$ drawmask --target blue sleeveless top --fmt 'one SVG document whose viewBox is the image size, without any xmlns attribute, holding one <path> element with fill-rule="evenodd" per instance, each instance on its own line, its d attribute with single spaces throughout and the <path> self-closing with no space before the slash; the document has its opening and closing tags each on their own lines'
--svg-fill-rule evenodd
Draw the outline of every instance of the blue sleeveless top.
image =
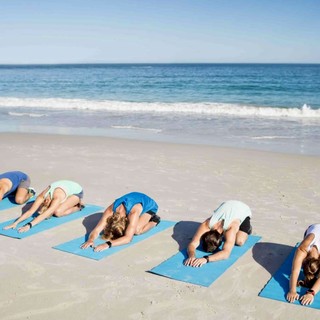
<svg viewBox="0 0 320 320">
<path fill-rule="evenodd" d="M 20 171 L 10 171 L 12 172 L 8 172 L 1 174 L 0 175 L 0 179 L 9 179 L 12 183 L 12 187 L 4 196 L 4 197 L 17 190 L 19 186 L 22 181 L 26 181 L 28 178 L 28 176 L 24 173 Z"/>
<path fill-rule="evenodd" d="M 134 205 L 139 204 L 139 202 L 142 206 L 142 210 L 141 214 L 151 211 L 152 213 L 156 213 L 158 209 L 158 205 L 157 204 L 153 199 L 142 193 L 137 192 L 133 192 L 125 195 L 119 198 L 114 201 L 113 210 L 114 211 L 116 211 L 117 207 L 122 204 L 124 205 L 126 211 L 126 215 L 128 215 L 131 211 Z"/>
</svg>

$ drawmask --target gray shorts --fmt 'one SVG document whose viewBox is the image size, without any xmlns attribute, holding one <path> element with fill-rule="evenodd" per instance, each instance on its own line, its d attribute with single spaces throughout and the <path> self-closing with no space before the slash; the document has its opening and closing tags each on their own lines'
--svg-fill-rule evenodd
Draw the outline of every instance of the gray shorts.
<svg viewBox="0 0 320 320">
<path fill-rule="evenodd" d="M 26 180 L 22 180 L 19 185 L 18 188 L 22 188 L 27 189 L 30 187 L 31 183 L 31 180 L 28 176 Z"/>
<path fill-rule="evenodd" d="M 73 194 L 78 197 L 80 198 L 78 199 L 82 199 L 83 197 L 83 189 L 80 193 L 76 194 Z"/>
</svg>

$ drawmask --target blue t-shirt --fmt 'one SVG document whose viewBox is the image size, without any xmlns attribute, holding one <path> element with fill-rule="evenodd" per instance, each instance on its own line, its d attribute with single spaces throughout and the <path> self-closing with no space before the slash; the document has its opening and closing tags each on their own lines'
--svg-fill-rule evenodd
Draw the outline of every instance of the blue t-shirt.
<svg viewBox="0 0 320 320">
<path fill-rule="evenodd" d="M 114 201 L 113 211 L 116 211 L 117 207 L 122 204 L 124 205 L 126 212 L 127 216 L 131 211 L 133 206 L 140 203 L 142 206 L 142 210 L 141 214 L 151 211 L 151 212 L 156 213 L 158 209 L 158 205 L 157 204 L 153 199 L 142 193 L 137 192 L 133 192 L 125 195 L 119 198 Z"/>
<path fill-rule="evenodd" d="M 12 183 L 12 187 L 4 196 L 4 197 L 17 190 L 19 186 L 22 181 L 26 181 L 28 178 L 28 176 L 24 173 L 20 171 L 10 171 L 12 172 L 8 172 L 1 174 L 0 175 L 0 180 L 6 178 L 4 179 L 9 179 Z"/>
</svg>

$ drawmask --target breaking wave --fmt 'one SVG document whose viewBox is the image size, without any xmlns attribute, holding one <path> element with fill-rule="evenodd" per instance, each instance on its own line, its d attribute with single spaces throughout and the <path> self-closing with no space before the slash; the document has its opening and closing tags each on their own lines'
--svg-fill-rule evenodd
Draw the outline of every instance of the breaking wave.
<svg viewBox="0 0 320 320">
<path fill-rule="evenodd" d="M 300 107 L 293 108 L 265 107 L 234 104 L 204 102 L 202 103 L 175 103 L 153 102 L 131 102 L 104 100 L 71 99 L 55 98 L 40 99 L 32 98 L 8 98 L 0 97 L 0 107 L 5 108 L 13 107 L 26 109 L 33 108 L 47 110 L 77 110 L 121 112 L 132 113 L 162 113 L 185 114 L 222 115 L 245 117 L 250 116 L 260 117 L 299 118 L 320 118 L 320 109 L 313 109 L 306 104 Z M 12 116 L 22 116 L 39 117 L 46 115 L 42 114 L 23 112 L 8 112 Z"/>
</svg>

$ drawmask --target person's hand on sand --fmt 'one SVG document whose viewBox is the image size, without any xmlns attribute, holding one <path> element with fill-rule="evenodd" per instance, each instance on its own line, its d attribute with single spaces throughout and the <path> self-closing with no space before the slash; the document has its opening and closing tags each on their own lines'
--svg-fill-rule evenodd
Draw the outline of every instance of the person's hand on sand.
<svg viewBox="0 0 320 320">
<path fill-rule="evenodd" d="M 11 229 L 15 229 L 17 225 L 14 223 L 11 224 L 4 227 L 2 228 L 5 230 Z"/>
<path fill-rule="evenodd" d="M 89 247 L 93 247 L 94 246 L 94 242 L 91 240 L 89 240 L 87 241 L 80 246 L 82 250 L 83 249 L 87 249 Z"/>
<path fill-rule="evenodd" d="M 28 225 L 25 225 L 22 227 L 18 229 L 19 234 L 20 233 L 23 233 L 29 231 L 31 227 L 29 226 L 31 225 L 26 224 Z"/>
<path fill-rule="evenodd" d="M 313 294 L 309 293 L 307 293 L 301 297 L 300 300 L 301 304 L 304 305 L 308 305 L 312 304 L 312 303 L 314 299 L 314 298 Z"/>
<path fill-rule="evenodd" d="M 294 301 L 299 299 L 299 294 L 296 293 L 298 292 L 293 292 L 290 291 L 287 293 L 287 297 L 286 297 L 288 301 L 288 302 L 293 303 Z"/>
<path fill-rule="evenodd" d="M 107 249 L 109 249 L 110 246 L 106 243 L 102 244 L 101 244 L 94 248 L 94 251 L 97 252 L 103 251 Z"/>
</svg>

